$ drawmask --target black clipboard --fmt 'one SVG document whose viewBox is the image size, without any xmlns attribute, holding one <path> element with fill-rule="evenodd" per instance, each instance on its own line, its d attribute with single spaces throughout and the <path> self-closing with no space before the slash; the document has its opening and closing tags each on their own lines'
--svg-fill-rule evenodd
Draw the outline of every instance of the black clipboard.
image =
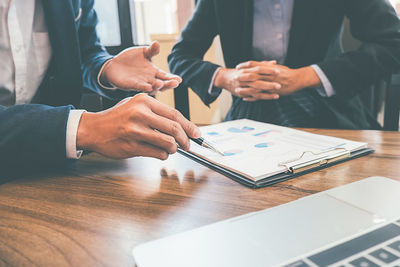
<svg viewBox="0 0 400 267">
<path fill-rule="evenodd" d="M 178 148 L 178 152 L 187 157 L 224 175 L 241 184 L 254 189 L 266 187 L 278 183 L 304 175 L 322 169 L 350 160 L 364 156 L 370 154 L 374 152 L 374 150 L 370 148 L 364 148 L 353 152 L 349 152 L 347 157 L 340 157 L 336 160 L 327 161 L 317 166 L 309 168 L 304 168 L 298 172 L 293 172 L 289 170 L 285 172 L 264 178 L 257 181 L 254 181 L 240 174 L 225 168 L 221 166 L 216 165 L 192 153 L 179 149 Z"/>
</svg>

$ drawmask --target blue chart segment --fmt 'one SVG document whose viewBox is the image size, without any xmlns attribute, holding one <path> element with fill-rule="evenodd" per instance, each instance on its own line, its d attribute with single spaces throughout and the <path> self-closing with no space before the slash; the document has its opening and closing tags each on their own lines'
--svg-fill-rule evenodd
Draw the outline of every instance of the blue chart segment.
<svg viewBox="0 0 400 267">
<path fill-rule="evenodd" d="M 273 145 L 273 143 L 269 143 L 266 142 L 262 143 L 261 143 L 254 145 L 254 147 L 259 148 L 265 148 L 269 147 Z"/>
<path fill-rule="evenodd" d="M 254 128 L 245 126 L 241 128 L 232 127 L 228 129 L 229 132 L 236 133 L 244 133 L 249 132 L 254 130 Z"/>
<path fill-rule="evenodd" d="M 253 135 L 253 136 L 260 137 L 265 137 L 272 133 L 280 133 L 280 131 L 278 130 L 268 130 L 266 131 L 254 134 Z"/>
<path fill-rule="evenodd" d="M 208 132 L 207 134 L 211 136 L 216 136 L 221 135 L 217 132 Z"/>
<path fill-rule="evenodd" d="M 231 149 L 233 150 L 224 151 L 224 156 L 234 156 L 243 152 L 243 150 L 237 149 Z"/>
</svg>

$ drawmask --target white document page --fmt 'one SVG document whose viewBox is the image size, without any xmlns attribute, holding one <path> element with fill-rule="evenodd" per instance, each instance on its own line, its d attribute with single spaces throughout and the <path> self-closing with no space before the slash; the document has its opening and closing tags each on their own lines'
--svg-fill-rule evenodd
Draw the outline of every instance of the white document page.
<svg viewBox="0 0 400 267">
<path fill-rule="evenodd" d="M 218 154 L 208 149 L 201 147 L 192 141 L 190 152 L 207 160 L 212 163 L 241 174 L 254 181 L 287 171 L 286 167 L 279 164 L 290 161 L 294 161 L 302 156 L 303 159 L 307 157 L 311 159 L 317 157 L 313 154 L 328 152 L 337 149 L 345 149 L 349 151 L 356 151 L 360 149 L 365 148 L 368 144 L 343 139 L 313 134 L 280 126 L 244 119 L 234 121 L 224 122 L 219 124 L 201 127 L 202 137 L 216 146 L 219 150 L 223 152 L 224 156 Z M 312 152 L 302 155 L 305 151 Z"/>
</svg>

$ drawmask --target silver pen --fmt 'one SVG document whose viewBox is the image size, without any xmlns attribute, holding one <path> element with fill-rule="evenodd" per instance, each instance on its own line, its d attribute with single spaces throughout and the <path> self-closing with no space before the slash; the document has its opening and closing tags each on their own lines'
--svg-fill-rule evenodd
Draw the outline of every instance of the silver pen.
<svg viewBox="0 0 400 267">
<path fill-rule="evenodd" d="M 219 150 L 214 146 L 203 138 L 202 137 L 200 138 L 190 138 L 191 140 L 201 146 L 209 149 L 223 156 L 224 156 L 224 153 Z"/>
</svg>

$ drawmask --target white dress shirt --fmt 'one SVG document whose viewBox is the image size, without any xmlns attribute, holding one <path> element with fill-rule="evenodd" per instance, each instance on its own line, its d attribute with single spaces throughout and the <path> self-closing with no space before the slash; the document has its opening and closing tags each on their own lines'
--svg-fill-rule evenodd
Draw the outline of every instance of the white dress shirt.
<svg viewBox="0 0 400 267">
<path fill-rule="evenodd" d="M 37 92 L 40 85 L 44 78 L 48 68 L 52 52 L 41 0 L 0 0 L 0 57 L 2 62 L 0 65 L 0 105 L 8 106 L 20 104 L 27 104 L 31 102 Z M 82 114 L 85 110 L 72 110 L 69 115 L 66 133 L 66 157 L 73 159 L 79 158 L 82 152 L 76 150 L 76 139 L 79 122 Z"/>
</svg>

